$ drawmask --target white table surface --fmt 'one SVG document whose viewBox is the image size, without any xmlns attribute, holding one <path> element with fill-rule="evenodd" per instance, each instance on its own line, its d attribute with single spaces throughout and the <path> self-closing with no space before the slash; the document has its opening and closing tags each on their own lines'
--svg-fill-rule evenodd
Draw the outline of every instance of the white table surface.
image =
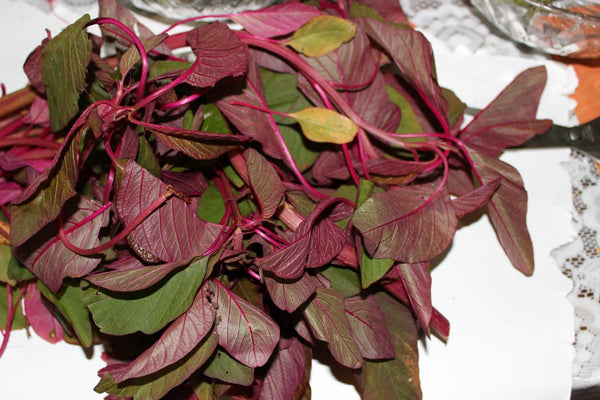
<svg viewBox="0 0 600 400">
<path fill-rule="evenodd" d="M 435 339 L 420 344 L 420 362 L 423 396 L 424 400 L 566 400 L 570 395 L 573 328 L 573 310 L 566 298 L 572 283 L 560 273 L 550 253 L 555 248 L 572 240 L 576 235 L 571 225 L 572 206 L 569 179 L 561 163 L 568 159 L 568 149 L 508 151 L 502 158 L 516 167 L 522 175 L 529 194 L 528 221 L 534 245 L 536 270 L 532 277 L 525 277 L 513 269 L 497 241 L 488 220 L 484 217 L 459 230 L 448 256 L 433 270 L 433 303 L 451 322 L 451 334 L 447 344 Z M 4 356 L 0 360 L 0 399 L 99 399 L 104 397 L 91 390 L 98 381 L 96 372 L 103 366 L 99 348 L 89 361 L 78 347 L 62 344 L 51 345 L 35 337 L 27 338 L 24 331 L 14 331 Z M 454 90 L 462 100 L 473 106 L 483 107 L 519 72 L 529 66 L 545 64 L 549 71 L 549 85 L 543 96 L 539 117 L 552 119 L 563 124 L 571 123 L 574 104 L 568 97 L 576 85 L 576 78 L 570 69 L 549 60 L 490 57 L 449 48 L 435 37 L 429 37 L 433 41 L 440 84 Z M 27 55 L 45 36 L 44 28 L 56 35 L 65 24 L 61 19 L 74 20 L 77 16 L 57 3 L 56 15 L 50 15 L 39 6 L 41 0 L 1 0 L 0 5 L 0 49 L 3 55 L 0 61 L 0 80 L 10 92 L 23 87 L 26 80 L 21 68 Z M 314 399 L 359 399 L 352 386 L 335 381 L 328 366 L 314 362 L 311 384 Z"/>
</svg>

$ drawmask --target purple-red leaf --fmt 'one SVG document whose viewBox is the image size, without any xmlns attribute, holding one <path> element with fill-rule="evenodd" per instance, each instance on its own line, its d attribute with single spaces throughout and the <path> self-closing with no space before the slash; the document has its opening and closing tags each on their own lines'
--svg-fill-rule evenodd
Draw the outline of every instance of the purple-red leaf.
<svg viewBox="0 0 600 400">
<path fill-rule="evenodd" d="M 341 251 L 345 242 L 345 233 L 328 218 L 321 215 L 336 201 L 333 197 L 318 204 L 310 214 L 301 222 L 288 245 L 263 258 L 257 260 L 257 265 L 261 268 L 272 272 L 279 277 L 285 279 L 296 279 L 300 277 L 306 268 L 318 268 L 328 263 Z"/>
<path fill-rule="evenodd" d="M 134 121 L 135 124 L 142 126 L 152 132 L 158 139 L 161 143 L 170 148 L 181 152 L 193 158 L 203 160 L 215 159 L 230 150 L 239 147 L 249 140 L 246 137 L 208 132 L 204 132 L 173 127 L 162 124 L 156 124 L 139 121 Z"/>
<path fill-rule="evenodd" d="M 256 196 L 262 211 L 262 217 L 265 219 L 271 218 L 277 210 L 283 198 L 284 192 L 284 187 L 275 168 L 256 150 L 250 148 L 244 152 L 246 158 L 249 177 L 252 188 Z"/>
<path fill-rule="evenodd" d="M 407 186 L 397 189 L 393 189 L 383 193 L 375 193 L 358 208 L 352 219 L 352 223 L 362 234 L 365 247 L 371 256 L 377 258 L 390 258 L 398 261 L 412 263 L 428 261 L 440 254 L 451 242 L 457 227 L 457 220 L 452 207 L 442 191 L 432 198 L 433 192 L 430 187 L 420 186 Z"/>
<path fill-rule="evenodd" d="M 217 307 L 217 317 L 219 321 L 216 328 L 219 336 L 219 344 L 233 357 L 245 365 L 252 368 L 264 365 L 269 359 L 279 340 L 279 326 L 264 312 L 225 288 L 219 281 L 213 280 L 212 288 L 214 292 L 212 301 Z"/>
<path fill-rule="evenodd" d="M 24 300 L 24 307 L 28 322 L 37 334 L 38 335 L 45 340 L 51 343 L 56 343 L 63 340 L 64 331 L 60 323 L 48 309 L 48 307 L 44 303 L 40 292 L 37 286 L 37 283 L 33 282 L 28 284 Z"/>
<path fill-rule="evenodd" d="M 427 334 L 432 316 L 433 310 L 431 295 L 431 285 L 432 281 L 428 263 L 418 263 L 416 264 L 400 264 L 394 267 L 390 274 L 395 278 L 400 280 L 406 291 L 409 303 L 411 308 L 415 314 L 422 328 Z"/>
<path fill-rule="evenodd" d="M 478 188 L 471 191 L 455 199 L 453 199 L 451 203 L 458 218 L 460 218 L 476 210 L 487 203 L 500 184 L 500 178 L 488 182 Z"/>
<path fill-rule="evenodd" d="M 307 362 L 306 357 L 305 348 L 301 341 L 293 337 L 289 339 L 282 338 L 279 343 L 277 354 L 269 368 L 264 380 L 260 398 L 266 400 L 285 400 L 294 399 L 294 395 L 302 383 Z"/>
<path fill-rule="evenodd" d="M 434 76 L 434 61 L 431 46 L 423 34 L 415 30 L 398 28 L 384 22 L 369 18 L 356 18 L 357 23 L 376 42 L 383 47 L 413 87 L 420 95 L 437 118 L 440 123 L 448 124 L 448 105 Z"/>
<path fill-rule="evenodd" d="M 104 272 L 88 276 L 86 280 L 97 286 L 113 291 L 125 292 L 142 290 L 151 286 L 158 282 L 171 272 L 179 267 L 187 264 L 192 260 L 181 260 L 160 265 L 143 266 L 135 269 L 126 269 Z"/>
<path fill-rule="evenodd" d="M 537 134 L 547 131 L 553 125 L 551 120 L 536 120 L 537 109 L 547 78 L 546 68 L 542 66 L 526 70 L 517 76 L 496 98 L 492 103 L 477 115 L 459 135 L 462 141 L 484 154 L 491 156 L 498 156 L 506 147 L 517 146 L 522 144 Z"/>
<path fill-rule="evenodd" d="M 248 67 L 248 73 L 246 77 L 245 86 L 241 87 L 228 87 L 229 92 L 226 96 L 216 102 L 219 109 L 234 126 L 243 134 L 251 137 L 261 143 L 263 151 L 269 156 L 280 159 L 283 159 L 283 152 L 280 141 L 278 141 L 275 135 L 275 122 L 269 114 L 247 106 L 232 104 L 232 102 L 238 102 L 261 108 L 267 108 L 262 80 L 257 67 L 253 62 Z"/>
<path fill-rule="evenodd" d="M 500 177 L 500 185 L 493 195 L 488 204 L 488 214 L 498 236 L 500 242 L 514 267 L 526 275 L 532 275 L 534 267 L 533 246 L 526 224 L 527 204 L 527 194 L 521 176 L 515 168 L 504 162 L 494 157 L 489 157 L 475 150 L 470 150 L 470 154 L 484 185 Z"/>
<path fill-rule="evenodd" d="M 277 307 L 290 313 L 294 312 L 300 305 L 304 304 L 315 291 L 318 285 L 312 276 L 305 272 L 301 277 L 293 280 L 286 280 L 279 278 L 268 273 L 264 273 L 265 284 L 271 299 Z"/>
<path fill-rule="evenodd" d="M 16 248 L 16 254 L 24 264 L 54 292 L 58 291 L 65 277 L 82 277 L 91 272 L 101 261 L 101 257 L 88 257 L 77 254 L 67 249 L 59 237 L 55 224 L 51 224 L 42 230 L 31 239 L 22 245 Z M 77 204 L 72 204 L 77 208 L 64 223 L 64 228 L 68 241 L 81 248 L 93 248 L 99 244 L 98 235 L 101 227 L 107 224 L 108 210 L 101 211 L 98 205 L 84 197 L 80 197 Z"/>
<path fill-rule="evenodd" d="M 205 337 L 211 330 L 215 317 L 215 308 L 207 301 L 205 291 L 202 287 L 198 292 L 190 308 L 173 322 L 162 334 L 158 340 L 124 368 L 110 373 L 114 380 L 118 383 L 129 379 L 148 375 L 158 371 L 180 360 L 193 350 Z"/>
<path fill-rule="evenodd" d="M 366 361 L 356 376 L 356 385 L 362 399 L 367 400 L 385 399 L 390 400 L 421 399 L 422 395 L 420 386 L 417 342 L 418 344 L 418 330 L 410 310 L 391 297 L 379 291 L 374 296 L 385 318 L 386 325 L 396 352 L 396 357 L 388 360 Z"/>
<path fill-rule="evenodd" d="M 268 38 L 280 36 L 288 34 L 298 29 L 312 18 L 321 14 L 317 9 L 308 5 L 297 3 L 288 3 L 273 6 L 254 11 L 246 11 L 239 13 L 230 15 L 229 18 L 236 22 L 253 35 Z"/>
<path fill-rule="evenodd" d="M 316 58 L 306 58 L 307 62 L 313 66 L 319 73 L 342 88 L 347 90 L 346 95 L 354 110 L 368 122 L 382 129 L 389 131 L 395 131 L 400 121 L 401 115 L 397 106 L 392 103 L 385 89 L 385 82 L 382 75 L 378 73 L 378 66 L 370 47 L 368 36 L 358 27 L 354 39 L 342 45 L 339 49 L 324 56 Z M 306 92 L 311 93 L 310 87 L 306 87 Z M 355 67 L 360 64 L 360 68 Z"/>
<path fill-rule="evenodd" d="M 332 356 L 341 364 L 350 368 L 358 368 L 363 364 L 363 359 L 359 348 L 353 336 L 353 332 L 345 314 L 344 300 L 338 292 L 332 289 L 324 288 L 317 288 L 315 296 L 307 305 L 304 311 L 304 315 L 309 325 L 314 336 L 319 340 L 327 342 Z"/>
<path fill-rule="evenodd" d="M 157 210 L 152 213 L 138 226 L 130 234 L 134 249 L 138 253 L 145 252 L 164 262 L 175 262 L 192 258 L 203 254 L 214 242 L 221 231 L 221 226 L 205 222 L 197 217 L 193 208 L 184 201 L 176 197 L 171 197 Z M 130 224 L 156 200 L 165 194 L 167 190 L 167 186 L 133 161 L 129 161 L 125 169 L 117 194 L 116 205 L 120 216 L 126 225 Z"/>
<path fill-rule="evenodd" d="M 234 77 L 242 75 L 246 73 L 248 62 L 247 50 L 232 30 L 225 24 L 221 22 L 214 22 L 199 27 L 192 30 L 187 34 L 186 39 L 196 57 L 192 67 L 192 73 L 184 80 L 189 84 L 200 87 L 212 87 L 220 80 L 226 77 Z"/>
<path fill-rule="evenodd" d="M 4 205 L 9 203 L 18 197 L 22 190 L 21 186 L 15 182 L 11 181 L 0 181 L 0 205 Z"/>
<path fill-rule="evenodd" d="M 369 359 L 383 359 L 392 358 L 396 355 L 385 321 L 385 319 L 376 301 L 370 296 L 363 298 L 359 296 L 344 299 L 344 304 L 346 312 L 346 318 L 350 325 L 353 336 L 360 350 L 362 357 Z"/>
</svg>

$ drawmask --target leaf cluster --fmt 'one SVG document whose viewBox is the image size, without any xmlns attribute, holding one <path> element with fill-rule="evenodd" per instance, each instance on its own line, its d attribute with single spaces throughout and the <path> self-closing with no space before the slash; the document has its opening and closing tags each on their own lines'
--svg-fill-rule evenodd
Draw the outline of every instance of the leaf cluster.
<svg viewBox="0 0 600 400">
<path fill-rule="evenodd" d="M 500 242 L 515 267 L 526 275 L 533 272 L 532 246 L 525 222 L 527 195 L 517 170 L 497 158 L 507 146 L 516 146 L 548 128 L 551 122 L 534 118 L 546 77 L 542 67 L 523 72 L 467 125 L 463 120 L 464 103 L 437 83 L 432 50 L 424 36 L 410 27 L 397 1 L 286 2 L 267 8 L 227 16 L 243 28 L 237 32 L 221 21 L 204 22 L 182 33 L 153 33 L 114 0 L 100 0 L 100 17 L 84 16 L 55 37 L 44 40 L 29 56 L 24 66 L 31 83 L 29 109 L 16 118 L 22 125 L 2 125 L 0 136 L 0 200 L 5 219 L 0 247 L 0 317 L 15 329 L 30 324 L 39 335 L 51 341 L 66 340 L 88 347 L 101 341 L 105 345 L 107 365 L 96 389 L 114 398 L 159 399 L 174 396 L 203 399 L 226 395 L 240 399 L 309 399 L 309 375 L 314 350 L 326 348 L 338 364 L 351 370 L 362 399 L 420 398 L 417 343 L 420 332 L 447 338 L 450 325 L 431 303 L 431 264 L 449 247 L 462 218 L 485 206 Z M 103 28 L 100 38 L 86 31 L 93 24 Z M 114 53 L 104 54 L 105 43 L 113 43 Z M 16 299 L 24 296 L 25 318 Z"/>
</svg>

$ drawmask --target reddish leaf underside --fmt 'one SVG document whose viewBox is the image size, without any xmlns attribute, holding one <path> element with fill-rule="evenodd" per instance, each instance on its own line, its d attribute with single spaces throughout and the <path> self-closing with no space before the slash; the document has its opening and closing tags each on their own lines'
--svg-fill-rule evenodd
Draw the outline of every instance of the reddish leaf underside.
<svg viewBox="0 0 600 400">
<path fill-rule="evenodd" d="M 101 258 L 96 256 L 82 256 L 73 252 L 66 247 L 58 236 L 58 231 L 55 225 L 51 224 L 42 230 L 23 245 L 16 248 L 16 253 L 23 263 L 55 293 L 60 289 L 64 278 L 69 277 L 79 277 L 87 275 L 100 263 Z M 64 229 L 68 240 L 73 244 L 81 248 L 93 248 L 99 244 L 98 235 L 101 227 L 106 224 L 109 211 L 105 210 L 99 215 L 90 219 L 99 209 L 98 205 L 84 197 L 80 197 L 77 203 L 72 205 L 75 210 L 64 223 Z"/>
<path fill-rule="evenodd" d="M 443 192 L 430 199 L 433 193 L 430 188 L 415 186 L 407 186 L 397 189 L 393 189 L 383 193 L 375 193 L 357 209 L 352 219 L 352 223 L 362 234 L 364 241 L 365 247 L 372 257 L 385 259 L 390 258 L 402 262 L 413 263 L 429 261 L 444 251 L 451 242 L 457 227 L 457 219 L 449 202 L 444 197 Z"/>
<path fill-rule="evenodd" d="M 205 291 L 202 287 L 198 292 L 190 308 L 170 325 L 156 342 L 123 369 L 114 371 L 110 374 L 117 383 L 130 379 L 151 374 L 179 361 L 193 350 L 205 337 L 211 330 L 215 317 L 214 307 L 207 301 Z"/>
<path fill-rule="evenodd" d="M 369 359 L 390 359 L 395 357 L 395 351 L 386 325 L 384 316 L 374 298 L 370 296 L 364 298 L 357 296 L 344 300 L 346 316 L 351 328 L 353 336 L 360 350 L 362 357 Z"/>
<path fill-rule="evenodd" d="M 500 178 L 500 185 L 493 195 L 487 207 L 489 216 L 501 244 L 514 267 L 526 275 L 532 275 L 534 267 L 533 246 L 526 224 L 527 204 L 527 193 L 519 173 L 515 168 L 496 158 L 487 156 L 471 149 L 470 153 L 476 168 L 484 184 Z"/>
<path fill-rule="evenodd" d="M 245 365 L 252 368 L 262 366 L 267 362 L 279 340 L 279 326 L 263 311 L 244 300 L 227 289 L 220 282 L 213 280 L 212 288 L 214 292 L 212 301 L 217 307 L 217 317 L 219 321 L 216 328 L 219 338 L 219 344 L 233 357 Z"/>
<path fill-rule="evenodd" d="M 130 234 L 136 247 L 165 262 L 176 262 L 200 256 L 210 247 L 221 232 L 221 226 L 208 223 L 196 217 L 195 212 L 191 206 L 184 201 L 176 197 L 171 197 L 157 210 L 152 213 L 137 227 Z M 126 225 L 131 223 L 158 198 L 166 193 L 167 186 L 133 161 L 129 161 L 125 169 L 117 195 L 116 205 L 121 218 Z"/>
<path fill-rule="evenodd" d="M 352 329 L 347 319 L 344 305 L 344 301 L 341 295 L 336 290 L 325 288 L 318 288 L 315 297 L 309 302 L 304 310 L 304 315 L 312 333 L 319 340 L 327 342 L 332 355 L 340 364 L 350 368 L 359 368 L 363 363 L 363 359 L 359 347 L 354 338 Z"/>
<path fill-rule="evenodd" d="M 281 4 L 253 11 L 246 11 L 230 15 L 229 18 L 236 22 L 253 35 L 269 38 L 286 35 L 298 29 L 312 18 L 321 14 L 317 9 L 308 5 L 297 3 L 289 3 L 285 4 Z"/>
<path fill-rule="evenodd" d="M 212 87 L 220 80 L 226 77 L 234 77 L 242 75 L 246 72 L 248 64 L 247 50 L 234 32 L 225 24 L 221 22 L 214 22 L 199 27 L 192 30 L 187 34 L 186 39 L 192 50 L 196 58 L 192 67 L 192 73 L 186 78 L 186 82 L 192 85 L 200 87 Z"/>
<path fill-rule="evenodd" d="M 261 394 L 261 399 L 270 400 L 284 400 L 293 399 L 295 394 L 302 383 L 307 361 L 306 359 L 305 348 L 301 341 L 293 337 L 289 339 L 282 338 L 279 343 L 277 354 L 268 371 L 263 382 Z"/>
</svg>

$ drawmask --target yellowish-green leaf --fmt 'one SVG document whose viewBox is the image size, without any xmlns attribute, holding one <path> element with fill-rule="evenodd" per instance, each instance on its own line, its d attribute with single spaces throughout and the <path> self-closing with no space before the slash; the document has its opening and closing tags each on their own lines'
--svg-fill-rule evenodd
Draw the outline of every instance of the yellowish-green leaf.
<svg viewBox="0 0 600 400">
<path fill-rule="evenodd" d="M 309 57 L 319 57 L 328 53 L 336 49 L 344 43 L 352 39 L 355 34 L 355 25 L 348 20 L 328 15 L 321 15 L 311 19 L 293 34 L 287 44 L 299 52 Z"/>
<path fill-rule="evenodd" d="M 300 111 L 288 114 L 292 118 L 298 121 L 305 137 L 312 141 L 326 143 L 342 144 L 351 142 L 357 134 L 357 126 L 348 118 L 332 110 L 315 107 L 310 107 Z"/>
</svg>

